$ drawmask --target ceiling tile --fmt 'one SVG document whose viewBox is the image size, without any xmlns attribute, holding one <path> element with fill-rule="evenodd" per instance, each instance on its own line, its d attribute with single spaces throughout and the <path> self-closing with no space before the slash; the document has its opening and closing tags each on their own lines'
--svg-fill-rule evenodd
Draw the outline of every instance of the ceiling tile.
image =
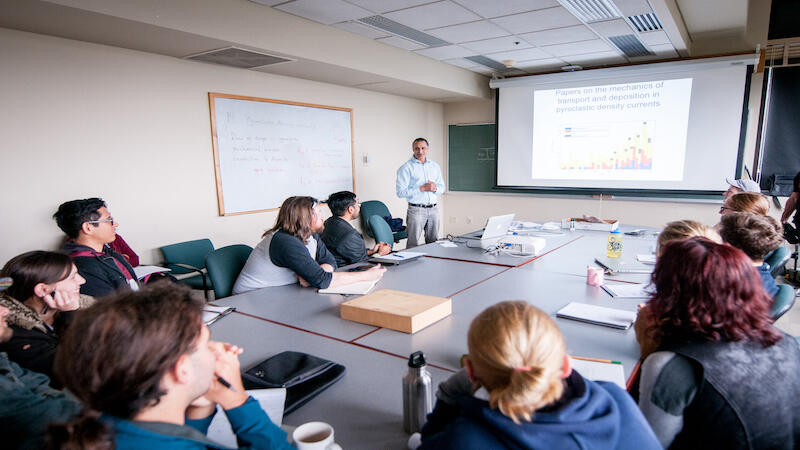
<svg viewBox="0 0 800 450">
<path fill-rule="evenodd" d="M 427 33 L 453 43 L 457 43 L 482 40 L 504 36 L 510 34 L 496 25 L 486 20 L 463 24 L 428 30 Z"/>
<path fill-rule="evenodd" d="M 458 3 L 485 18 L 491 18 L 521 13 L 524 12 L 558 6 L 557 0 L 495 0 L 491 1 L 481 0 L 454 0 Z"/>
<path fill-rule="evenodd" d="M 606 37 L 632 34 L 634 31 L 625 19 L 615 19 L 601 22 L 594 22 L 589 25 L 592 29 L 602 36 Z"/>
<path fill-rule="evenodd" d="M 537 48 L 530 48 L 526 49 L 502 52 L 500 52 L 484 55 L 497 61 L 501 62 L 509 59 L 519 61 L 526 61 L 540 59 L 550 58 L 550 55 Z"/>
<path fill-rule="evenodd" d="M 656 45 L 671 44 L 669 39 L 667 35 L 664 31 L 652 31 L 654 32 L 641 33 L 638 35 L 643 43 L 649 46 Z"/>
<path fill-rule="evenodd" d="M 593 39 L 597 39 L 597 35 L 584 25 L 578 25 L 542 31 L 531 33 L 526 33 L 519 36 L 531 44 L 538 46 L 552 45 Z"/>
<path fill-rule="evenodd" d="M 451 46 L 446 46 L 417 50 L 416 53 L 436 59 L 442 60 L 474 55 L 474 52 L 465 48 L 455 45 L 449 45 Z"/>
<path fill-rule="evenodd" d="M 614 0 L 614 3 L 623 14 L 627 16 L 638 15 L 648 13 L 653 13 L 653 11 L 649 4 L 647 0 Z"/>
<path fill-rule="evenodd" d="M 671 44 L 660 44 L 658 45 L 650 45 L 649 47 L 654 53 L 660 57 L 667 58 L 678 57 L 679 55 Z"/>
<path fill-rule="evenodd" d="M 483 54 L 529 48 L 532 46 L 518 37 L 514 36 L 503 37 L 497 38 L 465 43 L 460 45 L 474 51 L 478 54 Z"/>
<path fill-rule="evenodd" d="M 340 0 L 297 0 L 273 7 L 285 12 L 319 22 L 325 24 L 331 24 L 373 15 L 370 11 L 364 9 Z"/>
<path fill-rule="evenodd" d="M 463 58 L 456 58 L 454 59 L 450 59 L 441 61 L 443 62 L 460 67 L 470 69 L 468 68 L 473 68 L 480 65 L 470 60 Z"/>
<path fill-rule="evenodd" d="M 361 24 L 357 22 L 345 22 L 334 24 L 333 26 L 349 32 L 357 34 L 373 39 L 390 36 L 390 34 L 386 32 Z"/>
<path fill-rule="evenodd" d="M 389 36 L 391 37 L 377 39 L 376 41 L 379 42 L 401 48 L 407 50 L 416 50 L 420 49 L 425 48 L 425 46 L 416 42 L 405 39 L 400 37 L 394 36 Z"/>
<path fill-rule="evenodd" d="M 424 30 L 480 20 L 479 16 L 449 0 L 438 2 L 384 14 L 384 16 L 390 19 L 419 30 Z"/>
<path fill-rule="evenodd" d="M 611 46 L 601 39 L 596 39 L 594 40 L 590 40 L 571 43 L 562 44 L 540 47 L 545 51 L 551 55 L 559 57 L 571 55 L 594 53 L 613 50 Z"/>
<path fill-rule="evenodd" d="M 560 67 L 566 65 L 562 60 L 555 58 L 545 58 L 547 59 L 542 59 L 530 61 L 518 61 L 514 67 L 527 71 L 536 69 L 553 68 Z"/>
<path fill-rule="evenodd" d="M 626 62 L 626 59 L 618 53 L 614 51 L 607 51 L 605 52 L 600 52 L 588 54 L 565 56 L 562 59 L 571 64 L 589 65 L 600 64 L 617 64 Z"/>
<path fill-rule="evenodd" d="M 431 0 L 348 0 L 348 2 L 359 6 L 374 12 L 377 13 L 383 13 L 416 6 L 427 3 L 430 3 Z"/>
<path fill-rule="evenodd" d="M 561 6 L 524 13 L 491 19 L 494 22 L 512 33 L 517 34 L 581 24 L 570 12 Z"/>
</svg>

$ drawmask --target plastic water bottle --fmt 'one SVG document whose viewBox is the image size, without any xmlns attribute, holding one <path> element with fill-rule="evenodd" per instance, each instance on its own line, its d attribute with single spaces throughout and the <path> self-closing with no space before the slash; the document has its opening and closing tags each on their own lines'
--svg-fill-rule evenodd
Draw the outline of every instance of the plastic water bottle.
<svg viewBox="0 0 800 450">
<path fill-rule="evenodd" d="M 610 232 L 608 237 L 607 252 L 607 257 L 612 258 L 616 258 L 621 257 L 622 253 L 623 243 L 623 238 L 621 233 L 618 229 Z"/>
<path fill-rule="evenodd" d="M 402 381 L 403 393 L 403 420 L 404 430 L 410 434 L 420 431 L 422 427 L 425 423 L 427 414 L 432 411 L 432 383 L 431 378 L 427 370 L 424 355 L 420 350 L 410 355 L 408 363 L 408 371 L 403 377 Z"/>
</svg>

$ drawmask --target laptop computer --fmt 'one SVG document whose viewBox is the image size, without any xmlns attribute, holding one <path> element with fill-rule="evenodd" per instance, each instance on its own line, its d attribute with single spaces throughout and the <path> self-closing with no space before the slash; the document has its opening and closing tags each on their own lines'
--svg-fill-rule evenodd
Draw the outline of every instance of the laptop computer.
<svg viewBox="0 0 800 450">
<path fill-rule="evenodd" d="M 497 244 L 500 238 L 504 237 L 507 233 L 511 223 L 515 217 L 515 213 L 498 216 L 493 216 L 488 219 L 486 225 L 483 230 L 481 230 L 462 236 L 468 239 L 480 239 L 480 246 L 485 249 Z"/>
<path fill-rule="evenodd" d="M 628 261 L 618 258 L 597 257 L 594 261 L 604 269 L 606 273 L 614 274 L 617 273 L 641 273 L 648 274 L 652 272 L 655 266 L 650 265 L 646 265 L 637 261 Z"/>
</svg>

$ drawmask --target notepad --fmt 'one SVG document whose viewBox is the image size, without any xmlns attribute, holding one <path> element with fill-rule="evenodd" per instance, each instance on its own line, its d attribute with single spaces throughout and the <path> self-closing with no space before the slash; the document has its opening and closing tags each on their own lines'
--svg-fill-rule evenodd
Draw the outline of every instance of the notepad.
<svg viewBox="0 0 800 450">
<path fill-rule="evenodd" d="M 374 263 L 393 264 L 401 264 L 413 260 L 417 259 L 425 255 L 425 253 L 418 252 L 404 251 L 398 251 L 400 252 L 391 253 L 386 255 L 376 256 L 369 259 L 369 261 Z"/>
<path fill-rule="evenodd" d="M 333 294 L 356 295 L 363 295 L 368 293 L 376 284 L 379 280 L 374 280 L 370 281 L 363 281 L 340 286 L 318 290 L 318 293 L 323 294 Z"/>
<path fill-rule="evenodd" d="M 627 311 L 581 303 L 571 302 L 557 312 L 556 317 L 575 320 L 618 329 L 628 329 L 636 319 L 636 313 L 631 311 Z"/>
<path fill-rule="evenodd" d="M 225 316 L 235 311 L 236 307 L 218 306 L 214 306 L 206 304 L 203 308 L 203 320 L 205 324 L 209 326 L 215 322 L 220 318 Z"/>
<path fill-rule="evenodd" d="M 164 267 L 152 265 L 141 265 L 133 268 L 136 279 L 141 280 L 148 275 L 155 273 L 169 272 L 171 269 Z"/>
<path fill-rule="evenodd" d="M 246 392 L 256 400 L 264 411 L 275 425 L 281 426 L 286 395 L 286 388 L 275 388 L 273 389 L 263 389 L 247 390 Z M 224 411 L 218 406 L 218 410 L 209 427 L 207 433 L 209 439 L 228 448 L 238 448 L 236 437 L 233 432 L 230 424 Z"/>
<path fill-rule="evenodd" d="M 580 358 L 570 357 L 570 363 L 573 369 L 580 373 L 584 378 L 595 381 L 606 381 L 614 383 L 624 390 L 626 389 L 625 382 L 624 369 L 622 363 L 612 362 L 608 362 L 594 361 Z"/>
<path fill-rule="evenodd" d="M 656 255 L 652 254 L 638 254 L 637 256 L 637 260 L 642 263 L 647 264 L 653 265 L 656 264 Z"/>
<path fill-rule="evenodd" d="M 650 297 L 650 294 L 646 291 L 647 284 L 605 284 L 601 286 L 608 294 L 615 298 L 634 298 L 646 299 Z"/>
</svg>

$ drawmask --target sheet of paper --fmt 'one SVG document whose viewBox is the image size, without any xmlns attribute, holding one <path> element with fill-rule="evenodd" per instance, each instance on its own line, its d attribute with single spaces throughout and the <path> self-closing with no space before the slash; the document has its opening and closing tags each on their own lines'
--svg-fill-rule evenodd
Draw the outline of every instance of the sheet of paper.
<svg viewBox="0 0 800 450">
<path fill-rule="evenodd" d="M 628 311 L 575 302 L 572 302 L 567 305 L 557 312 L 557 317 L 581 321 L 593 324 L 612 327 L 612 328 L 625 329 L 629 328 L 632 324 L 636 317 L 636 313 L 632 311 Z"/>
<path fill-rule="evenodd" d="M 268 389 L 246 390 L 248 394 L 255 398 L 274 424 L 281 427 L 284 406 L 286 395 L 286 389 L 282 388 L 276 388 L 274 389 Z M 218 411 L 209 427 L 207 434 L 208 438 L 213 441 L 229 448 L 238 448 L 236 438 L 232 431 L 230 424 L 223 410 L 218 406 Z"/>
<path fill-rule="evenodd" d="M 369 292 L 376 284 L 378 280 L 374 280 L 370 281 L 364 281 L 336 287 L 333 288 L 319 289 L 317 293 L 326 294 L 346 294 L 351 295 L 358 294 L 363 295 Z"/>
<path fill-rule="evenodd" d="M 607 381 L 615 383 L 622 389 L 626 389 L 624 371 L 622 364 L 593 361 L 582 359 L 578 359 L 570 357 L 570 361 L 572 368 L 581 374 L 584 378 L 595 381 Z"/>
<path fill-rule="evenodd" d="M 647 284 L 623 284 L 603 284 L 603 289 L 615 298 L 638 298 L 645 299 L 650 298 L 650 294 L 646 290 Z"/>
<path fill-rule="evenodd" d="M 398 260 L 398 261 L 424 255 L 425 253 L 420 252 L 402 251 L 397 252 L 388 254 L 389 255 L 380 256 L 381 259 L 392 260 Z"/>
<path fill-rule="evenodd" d="M 134 268 L 134 272 L 136 277 L 140 280 L 144 278 L 144 277 L 153 273 L 166 272 L 172 271 L 171 269 L 159 266 L 151 265 L 141 265 Z"/>
<path fill-rule="evenodd" d="M 456 247 L 458 246 L 454 243 L 450 241 L 441 241 L 439 244 L 443 247 Z"/>
<path fill-rule="evenodd" d="M 655 264 L 656 262 L 656 255 L 652 254 L 638 254 L 637 256 L 637 260 L 645 264 Z"/>
<path fill-rule="evenodd" d="M 203 320 L 206 325 L 210 325 L 215 322 L 219 318 L 231 313 L 236 309 L 235 307 L 223 306 L 215 306 L 207 304 L 203 306 Z"/>
</svg>

